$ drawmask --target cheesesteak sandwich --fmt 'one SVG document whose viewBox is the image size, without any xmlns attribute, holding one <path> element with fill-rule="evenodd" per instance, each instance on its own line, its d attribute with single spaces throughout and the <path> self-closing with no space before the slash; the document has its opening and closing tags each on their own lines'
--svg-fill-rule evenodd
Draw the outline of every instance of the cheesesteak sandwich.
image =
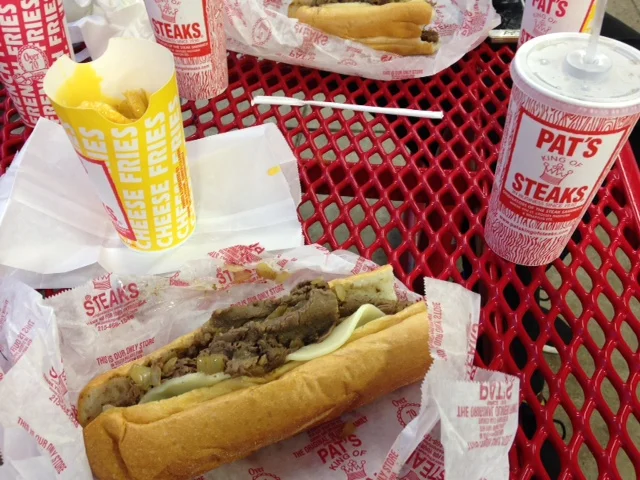
<svg viewBox="0 0 640 480">
<path fill-rule="evenodd" d="M 434 15 L 434 7 L 426 0 L 293 0 L 288 12 L 289 16 L 329 34 L 362 43 L 374 49 L 404 55 L 430 55 L 436 52 L 439 46 L 439 35 L 435 30 L 425 28 L 432 22 Z"/>
<path fill-rule="evenodd" d="M 318 280 L 298 284 L 287 296 L 246 306 L 235 306 L 213 312 L 210 320 L 197 330 L 147 356 L 99 376 L 90 382 L 79 395 L 78 418 L 84 429 L 85 446 L 93 473 L 99 479 L 187 479 L 247 456 L 257 450 L 339 416 L 424 377 L 432 361 L 428 349 L 429 326 L 425 302 L 408 304 L 397 299 L 394 289 L 392 267 L 386 266 L 375 271 L 329 282 Z"/>
</svg>

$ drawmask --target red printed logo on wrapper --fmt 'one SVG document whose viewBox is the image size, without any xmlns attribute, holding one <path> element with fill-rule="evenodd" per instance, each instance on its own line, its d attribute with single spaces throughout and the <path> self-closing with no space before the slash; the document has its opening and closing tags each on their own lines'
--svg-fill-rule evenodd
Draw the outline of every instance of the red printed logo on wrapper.
<svg viewBox="0 0 640 480">
<path fill-rule="evenodd" d="M 29 319 L 26 323 L 20 330 L 14 342 L 10 347 L 9 352 L 14 364 L 18 362 L 20 358 L 24 355 L 32 343 L 33 339 L 32 331 L 35 325 L 34 321 Z"/>
<path fill-rule="evenodd" d="M 240 0 L 227 0 L 224 5 L 225 11 L 228 19 L 232 21 L 237 18 L 241 22 L 244 27 L 248 27 L 240 4 Z M 228 44 L 230 44 L 229 40 L 232 40 L 228 38 Z"/>
<path fill-rule="evenodd" d="M 323 465 L 333 472 L 338 472 L 344 467 L 348 467 L 351 460 L 360 460 L 367 454 L 367 450 L 363 449 L 363 442 L 357 435 L 349 432 L 368 421 L 367 416 L 361 416 L 348 424 L 339 418 L 314 428 L 308 431 L 309 442 L 302 448 L 292 453 L 294 458 L 300 458 L 306 455 L 311 455 L 317 457 Z M 365 476 L 357 478 L 369 478 Z"/>
<path fill-rule="evenodd" d="M 142 358 L 145 354 L 145 350 L 151 348 L 155 343 L 155 337 L 151 337 L 139 342 L 135 343 L 110 354 L 101 356 L 96 358 L 97 366 L 103 366 L 108 365 L 110 369 L 113 369 L 130 362 Z"/>
<path fill-rule="evenodd" d="M 87 325 L 95 326 L 99 332 L 115 328 L 128 322 L 133 319 L 140 307 L 146 304 L 146 300 L 140 298 L 140 292 L 137 284 L 133 282 L 128 284 L 123 284 L 116 286 L 111 285 L 110 274 L 93 280 L 93 285 L 95 289 L 102 292 L 92 295 L 86 295 L 84 299 L 83 306 L 86 317 L 88 317 Z"/>
<path fill-rule="evenodd" d="M 176 272 L 175 274 L 170 277 L 169 282 L 170 286 L 182 287 L 186 287 L 190 286 L 190 283 L 180 279 L 179 276 L 180 276 L 180 272 Z"/>
<path fill-rule="evenodd" d="M 252 41 L 254 46 L 263 46 L 271 39 L 272 33 L 268 23 L 265 19 L 259 19 L 254 25 L 252 31 Z"/>
<path fill-rule="evenodd" d="M 433 355 L 442 359 L 447 359 L 447 354 L 443 347 L 444 339 L 443 317 L 442 306 L 440 302 L 432 302 L 431 307 L 432 311 L 430 317 L 430 335 L 429 337 L 430 349 Z"/>
<path fill-rule="evenodd" d="M 338 438 L 332 441 L 327 442 L 322 448 L 318 449 L 317 454 L 323 463 L 332 471 L 337 471 L 341 469 L 346 472 L 343 467 L 351 468 L 349 465 L 359 457 L 366 455 L 366 450 L 360 448 L 363 444 L 357 435 L 349 435 L 345 438 Z M 356 474 L 356 472 L 350 470 L 350 474 Z M 364 476 L 357 478 L 368 478 L 365 473 Z M 364 474 L 364 468 L 360 471 Z"/>
<path fill-rule="evenodd" d="M 503 382 L 485 382 L 480 385 L 480 394 L 479 396 L 480 400 L 496 401 L 501 400 L 511 400 L 513 393 L 514 382 L 511 379 L 506 386 Z"/>
<path fill-rule="evenodd" d="M 462 36 L 470 37 L 481 31 L 484 27 L 488 15 L 487 11 L 481 11 L 479 7 L 479 1 L 473 4 L 473 11 L 465 10 L 464 15 L 464 22 L 461 28 L 461 32 Z M 490 4 L 487 2 L 487 10 Z"/>
<path fill-rule="evenodd" d="M 470 331 L 468 336 L 467 347 L 467 357 L 465 363 L 465 367 L 467 376 L 470 381 L 474 379 L 478 368 L 474 366 L 474 362 L 477 342 L 479 329 L 479 325 L 476 323 L 472 323 Z"/>
<path fill-rule="evenodd" d="M 337 62 L 341 65 L 354 67 L 358 65 L 358 63 L 352 58 L 345 58 Z"/>
<path fill-rule="evenodd" d="M 58 371 L 53 367 L 51 367 L 46 375 L 43 375 L 44 380 L 48 385 L 51 392 L 49 399 L 52 403 L 60 408 L 68 417 L 76 429 L 79 428 L 79 424 L 77 420 L 77 409 L 69 405 L 67 398 L 68 389 L 66 372 L 64 370 Z"/>
<path fill-rule="evenodd" d="M 362 257 L 358 257 L 356 263 L 350 272 L 355 275 L 365 272 L 370 272 L 375 270 L 380 267 L 373 262 Z"/>
<path fill-rule="evenodd" d="M 223 259 L 227 264 L 234 265 L 239 265 L 239 266 L 260 261 L 262 258 L 260 255 L 265 252 L 265 249 L 258 243 L 246 246 L 244 245 L 239 245 L 226 248 L 218 251 L 208 253 L 210 257 L 216 259 Z"/>
<path fill-rule="evenodd" d="M 249 475 L 251 475 L 251 480 L 282 480 L 276 475 L 271 473 L 265 472 L 263 468 L 259 467 L 260 468 L 250 468 L 248 471 Z"/>
<path fill-rule="evenodd" d="M 43 436 L 38 434 L 29 424 L 28 422 L 21 417 L 18 417 L 18 426 L 22 428 L 31 436 L 35 439 L 42 451 L 47 453 L 50 457 L 51 463 L 58 476 L 67 469 L 67 466 L 61 455 L 59 454 L 55 445 Z"/>
<path fill-rule="evenodd" d="M 312 61 L 315 60 L 316 54 L 315 50 L 316 46 L 326 46 L 329 41 L 328 35 L 303 23 L 299 22 L 296 23 L 294 28 L 296 33 L 302 36 L 303 41 L 302 45 L 294 49 L 289 52 L 289 57 L 298 60 Z"/>
<path fill-rule="evenodd" d="M 363 49 L 351 46 L 346 47 L 346 52 L 349 56 L 349 57 L 344 58 L 338 62 L 340 65 L 351 66 L 357 66 L 358 64 L 356 59 L 361 57 L 363 53 Z"/>
<path fill-rule="evenodd" d="M 445 480 L 444 471 L 444 450 L 440 441 L 428 434 L 408 459 L 400 474 L 400 478 L 413 480 L 416 478 L 431 480 Z"/>
<path fill-rule="evenodd" d="M 283 0 L 264 0 L 264 4 L 265 8 L 269 9 L 270 8 L 278 10 L 282 9 L 283 5 Z"/>
<path fill-rule="evenodd" d="M 416 403 L 410 403 L 404 398 L 400 398 L 402 399 L 392 401 L 393 405 L 398 408 L 396 417 L 398 421 L 402 427 L 406 427 L 413 419 L 417 417 L 420 410 L 420 405 Z"/>
<path fill-rule="evenodd" d="M 111 288 L 111 273 L 110 273 L 92 280 L 93 285 L 95 289 L 102 290 L 110 290 Z"/>
<path fill-rule="evenodd" d="M 2 305 L 2 307 L 0 310 L 0 330 L 1 332 L 7 319 L 8 318 L 9 302 L 8 300 L 5 300 Z"/>
<path fill-rule="evenodd" d="M 441 23 L 440 19 L 445 19 L 450 17 L 447 13 L 451 6 L 444 4 L 440 4 L 435 7 L 436 11 L 435 15 L 436 19 L 434 23 L 434 28 L 438 33 L 441 38 L 454 35 L 460 27 L 458 24 L 452 23 Z M 456 2 L 451 2 L 455 5 L 456 5 Z"/>
<path fill-rule="evenodd" d="M 399 480 L 423 480 L 413 471 L 409 471 L 405 476 L 401 477 L 399 477 Z"/>
<path fill-rule="evenodd" d="M 365 469 L 366 465 L 366 460 L 356 461 L 352 459 L 347 462 L 348 463 L 340 468 L 345 472 L 346 476 L 346 480 L 361 480 L 369 478 L 366 473 Z"/>
<path fill-rule="evenodd" d="M 216 277 L 218 281 L 218 285 L 223 288 L 227 288 L 234 284 L 257 283 L 265 283 L 265 280 L 259 277 L 255 269 L 249 269 L 232 265 L 227 268 L 217 268 Z"/>
</svg>

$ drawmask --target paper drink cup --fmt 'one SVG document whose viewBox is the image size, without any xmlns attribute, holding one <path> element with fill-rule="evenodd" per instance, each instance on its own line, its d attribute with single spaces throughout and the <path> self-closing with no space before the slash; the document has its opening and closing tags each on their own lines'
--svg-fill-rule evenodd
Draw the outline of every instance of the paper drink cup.
<svg viewBox="0 0 640 480">
<path fill-rule="evenodd" d="M 546 34 L 566 32 L 575 32 L 590 33 L 597 0 L 525 0 L 521 31 L 518 44 L 518 48 L 531 39 Z"/>
<path fill-rule="evenodd" d="M 526 43 L 518 50 L 510 68 L 513 85 L 485 228 L 485 238 L 489 247 L 502 258 L 518 264 L 532 266 L 546 265 L 560 256 L 619 154 L 640 116 L 640 51 L 615 40 L 600 36 L 595 63 L 583 62 L 589 35 L 579 33 L 556 33 L 535 38 Z"/>
<path fill-rule="evenodd" d="M 158 252 L 173 248 L 187 240 L 194 231 L 196 222 L 178 90 L 173 57 L 165 47 L 143 39 L 125 38 L 112 38 L 104 55 L 91 63 L 79 64 L 66 57 L 61 57 L 50 69 L 45 78 L 44 87 L 77 153 L 121 239 L 129 248 L 143 252 Z M 95 108 L 100 104 L 121 105 L 127 92 L 140 92 L 142 88 L 147 94 L 148 106 L 140 118 L 130 123 L 117 123 L 122 120 L 108 108 Z"/>
<path fill-rule="evenodd" d="M 226 36 L 224 28 L 223 0 L 145 0 L 146 8 L 158 43 L 168 48 L 174 55 L 176 64 L 177 78 L 181 96 L 190 100 L 202 100 L 212 98 L 224 92 L 228 86 L 228 71 L 226 49 Z"/>
</svg>

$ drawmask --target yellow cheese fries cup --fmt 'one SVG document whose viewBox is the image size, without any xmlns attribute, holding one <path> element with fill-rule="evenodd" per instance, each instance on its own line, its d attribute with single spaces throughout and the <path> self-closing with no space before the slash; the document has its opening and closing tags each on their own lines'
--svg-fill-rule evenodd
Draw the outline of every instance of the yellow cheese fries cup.
<svg viewBox="0 0 640 480">
<path fill-rule="evenodd" d="M 49 70 L 44 81 L 44 90 L 49 97 L 105 208 L 123 242 L 136 251 L 155 252 L 171 249 L 187 240 L 194 231 L 196 222 L 182 120 L 173 56 L 166 48 L 146 40 L 130 38 L 112 38 L 104 55 L 91 63 L 79 64 L 65 56 L 58 59 Z"/>
</svg>

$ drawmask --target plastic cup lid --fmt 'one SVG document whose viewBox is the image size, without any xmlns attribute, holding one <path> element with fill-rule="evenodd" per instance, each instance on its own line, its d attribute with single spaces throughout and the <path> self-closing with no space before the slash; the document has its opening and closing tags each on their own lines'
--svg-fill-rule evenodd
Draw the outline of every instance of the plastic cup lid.
<svg viewBox="0 0 640 480">
<path fill-rule="evenodd" d="M 620 108 L 640 106 L 640 51 L 618 41 L 603 37 L 599 40 L 595 64 L 585 64 L 584 59 L 589 35 L 580 33 L 556 33 L 535 38 L 524 44 L 518 51 L 514 60 L 517 73 L 530 85 L 540 92 L 561 101 L 582 106 L 598 108 Z"/>
</svg>

